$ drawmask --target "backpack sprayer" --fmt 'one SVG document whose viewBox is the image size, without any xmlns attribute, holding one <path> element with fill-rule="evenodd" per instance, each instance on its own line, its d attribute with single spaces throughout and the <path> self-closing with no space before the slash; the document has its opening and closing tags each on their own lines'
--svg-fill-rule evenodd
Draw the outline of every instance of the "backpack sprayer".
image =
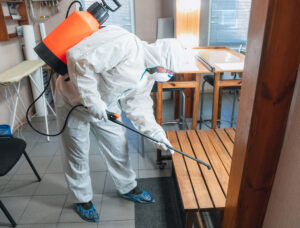
<svg viewBox="0 0 300 228">
<path fill-rule="evenodd" d="M 117 7 L 114 9 L 110 8 L 104 0 L 101 0 L 102 3 L 95 2 L 85 11 L 74 11 L 68 18 L 68 13 L 71 5 L 77 2 L 81 5 L 80 1 L 75 1 L 71 3 L 67 12 L 66 19 L 43 40 L 34 48 L 35 51 L 43 61 L 47 63 L 53 70 L 50 74 L 50 78 L 44 90 L 29 106 L 26 113 L 26 119 L 31 128 L 38 133 L 45 136 L 58 136 L 64 131 L 69 117 L 73 110 L 79 107 L 84 107 L 82 104 L 73 106 L 67 115 L 66 119 L 62 128 L 57 134 L 46 134 L 34 128 L 29 119 L 29 110 L 35 103 L 45 92 L 49 85 L 53 71 L 57 72 L 61 75 L 65 75 L 68 71 L 67 66 L 66 52 L 84 38 L 101 29 L 101 25 L 107 20 L 109 16 L 108 11 L 114 12 L 122 6 L 117 0 L 113 0 Z M 163 143 L 158 140 L 128 126 L 117 120 L 120 116 L 118 114 L 107 111 L 107 115 L 109 120 L 124 127 L 157 143 Z M 205 166 L 209 169 L 211 169 L 210 165 L 170 146 L 164 143 L 168 148 L 189 158 Z"/>
<path fill-rule="evenodd" d="M 119 9 L 122 5 L 117 0 L 113 0 L 117 7 L 114 9 L 108 6 L 106 2 L 102 0 L 102 3 L 95 2 L 85 11 L 74 11 L 70 16 L 66 15 L 66 19 L 57 27 L 45 38 L 34 48 L 35 52 L 39 55 L 41 59 L 47 63 L 53 70 L 61 75 L 65 75 L 68 71 L 67 66 L 66 52 L 86 37 L 101 29 L 102 24 L 110 17 L 108 11 L 114 12 Z M 78 2 L 81 4 L 78 0 L 71 3 L 72 5 L 74 2 Z"/>
</svg>

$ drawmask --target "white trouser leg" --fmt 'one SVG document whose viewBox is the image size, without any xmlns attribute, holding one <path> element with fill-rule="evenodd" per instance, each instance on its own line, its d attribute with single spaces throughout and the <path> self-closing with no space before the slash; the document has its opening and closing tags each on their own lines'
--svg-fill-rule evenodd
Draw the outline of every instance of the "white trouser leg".
<svg viewBox="0 0 300 228">
<path fill-rule="evenodd" d="M 90 123 L 81 119 L 76 115 L 80 111 L 74 111 L 75 115 L 73 114 L 70 115 L 67 125 L 64 131 L 61 136 L 61 143 L 63 151 L 63 166 L 65 170 L 65 176 L 68 186 L 68 187 L 76 202 L 89 202 L 93 197 L 92 185 L 91 182 L 89 164 L 89 153 L 90 143 L 89 139 Z M 72 106 L 67 105 L 63 107 L 56 108 L 57 116 L 57 121 L 60 130 L 64 123 L 67 114 L 71 107 Z"/>
<path fill-rule="evenodd" d="M 127 193 L 133 189 L 137 186 L 136 175 L 134 171 L 131 166 L 129 155 L 127 134 L 125 128 L 110 121 L 105 122 L 101 121 L 91 123 L 91 129 L 95 136 L 101 151 L 103 155 L 110 174 L 115 184 L 118 191 L 122 194 Z M 110 111 L 118 112 L 120 115 L 120 110 L 114 110 L 110 109 Z"/>
</svg>

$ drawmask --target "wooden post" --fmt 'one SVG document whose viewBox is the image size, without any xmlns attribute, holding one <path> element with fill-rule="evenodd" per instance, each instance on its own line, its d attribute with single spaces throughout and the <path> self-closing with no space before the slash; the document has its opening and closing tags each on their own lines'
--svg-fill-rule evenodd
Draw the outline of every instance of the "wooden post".
<svg viewBox="0 0 300 228">
<path fill-rule="evenodd" d="M 284 137 L 289 110 L 300 60 L 300 33 L 299 18 L 300 6 L 299 1 L 291 0 L 253 0 L 252 2 L 245 67 L 238 119 L 237 123 L 235 144 L 232 161 L 227 198 L 223 223 L 223 228 L 233 228 L 241 227 L 245 228 L 262 227 L 280 155 Z"/>
</svg>

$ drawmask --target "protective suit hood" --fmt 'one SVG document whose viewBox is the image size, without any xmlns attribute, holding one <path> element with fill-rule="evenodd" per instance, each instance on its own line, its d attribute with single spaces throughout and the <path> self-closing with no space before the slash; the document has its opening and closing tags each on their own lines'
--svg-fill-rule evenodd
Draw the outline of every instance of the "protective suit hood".
<svg viewBox="0 0 300 228">
<path fill-rule="evenodd" d="M 182 70 L 186 64 L 190 64 L 194 60 L 194 56 L 191 50 L 184 48 L 180 42 L 176 39 L 159 39 L 154 43 L 150 44 L 146 42 L 143 42 L 144 55 L 145 59 L 145 63 L 147 68 L 151 68 L 157 66 L 161 66 L 176 73 Z"/>
</svg>

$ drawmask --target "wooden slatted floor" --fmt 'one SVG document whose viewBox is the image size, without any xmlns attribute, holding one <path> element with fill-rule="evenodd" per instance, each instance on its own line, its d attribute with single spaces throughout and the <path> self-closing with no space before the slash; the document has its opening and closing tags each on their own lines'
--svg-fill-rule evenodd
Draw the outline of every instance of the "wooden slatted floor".
<svg viewBox="0 0 300 228">
<path fill-rule="evenodd" d="M 228 129 L 190 130 L 167 131 L 167 135 L 171 143 L 174 147 L 211 165 L 212 169 L 210 170 L 194 161 L 175 152 L 172 157 L 175 173 L 178 183 L 184 210 L 191 211 L 217 209 L 224 208 L 226 199 L 232 155 L 235 135 L 235 130 L 229 127 Z"/>
</svg>

